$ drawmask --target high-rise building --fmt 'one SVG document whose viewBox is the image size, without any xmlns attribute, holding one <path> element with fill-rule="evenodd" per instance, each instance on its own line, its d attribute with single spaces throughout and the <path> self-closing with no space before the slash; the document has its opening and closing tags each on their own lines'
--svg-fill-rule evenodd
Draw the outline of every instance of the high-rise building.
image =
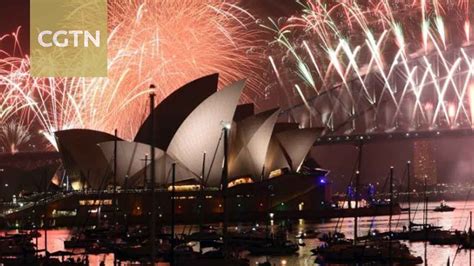
<svg viewBox="0 0 474 266">
<path fill-rule="evenodd" d="M 415 140 L 413 146 L 413 159 L 414 181 L 415 185 L 424 185 L 424 178 L 426 178 L 427 185 L 435 185 L 437 182 L 437 175 L 436 160 L 434 156 L 434 149 L 431 140 Z"/>
</svg>

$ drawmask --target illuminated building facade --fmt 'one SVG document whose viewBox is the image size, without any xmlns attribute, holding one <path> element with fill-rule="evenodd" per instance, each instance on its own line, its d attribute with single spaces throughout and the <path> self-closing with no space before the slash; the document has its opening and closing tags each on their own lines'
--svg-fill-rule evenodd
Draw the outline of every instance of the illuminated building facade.
<svg viewBox="0 0 474 266">
<path fill-rule="evenodd" d="M 433 185 L 437 184 L 437 177 L 436 160 L 434 156 L 434 150 L 432 142 L 429 140 L 416 140 L 413 145 L 413 161 L 414 177 L 414 181 L 415 185 L 423 186 L 424 182 L 424 178 L 426 178 L 426 185 Z"/>
</svg>

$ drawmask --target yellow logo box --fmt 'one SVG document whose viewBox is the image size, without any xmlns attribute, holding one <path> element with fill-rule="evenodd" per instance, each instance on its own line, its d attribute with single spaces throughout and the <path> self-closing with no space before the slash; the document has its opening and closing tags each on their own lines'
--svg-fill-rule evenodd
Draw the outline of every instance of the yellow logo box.
<svg viewBox="0 0 474 266">
<path fill-rule="evenodd" d="M 107 0 L 30 0 L 30 43 L 31 75 L 35 77 L 107 77 Z"/>
</svg>

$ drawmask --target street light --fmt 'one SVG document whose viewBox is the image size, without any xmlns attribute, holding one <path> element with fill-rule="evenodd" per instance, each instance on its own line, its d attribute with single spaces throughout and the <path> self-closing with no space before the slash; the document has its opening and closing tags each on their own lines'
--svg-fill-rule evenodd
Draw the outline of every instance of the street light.
<svg viewBox="0 0 474 266">
<path fill-rule="evenodd" d="M 232 125 L 232 123 L 228 121 L 221 121 L 221 126 L 223 127 L 223 131 L 224 129 L 226 130 L 230 130 Z"/>
</svg>

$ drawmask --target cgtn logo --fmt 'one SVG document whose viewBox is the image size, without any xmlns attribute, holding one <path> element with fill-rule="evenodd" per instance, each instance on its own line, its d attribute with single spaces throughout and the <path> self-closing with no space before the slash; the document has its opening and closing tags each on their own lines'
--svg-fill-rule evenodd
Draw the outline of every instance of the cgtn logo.
<svg viewBox="0 0 474 266">
<path fill-rule="evenodd" d="M 33 77 L 107 77 L 108 58 L 107 45 L 108 28 L 107 23 L 107 0 L 30 0 L 30 72 Z"/>
<path fill-rule="evenodd" d="M 48 48 L 55 46 L 60 48 L 71 47 L 86 47 L 84 48 L 93 47 L 100 47 L 101 43 L 101 34 L 98 30 L 93 33 L 89 31 L 77 30 L 59 30 L 54 32 L 49 30 L 44 30 L 39 33 L 37 39 L 38 43 L 41 47 Z"/>
</svg>

